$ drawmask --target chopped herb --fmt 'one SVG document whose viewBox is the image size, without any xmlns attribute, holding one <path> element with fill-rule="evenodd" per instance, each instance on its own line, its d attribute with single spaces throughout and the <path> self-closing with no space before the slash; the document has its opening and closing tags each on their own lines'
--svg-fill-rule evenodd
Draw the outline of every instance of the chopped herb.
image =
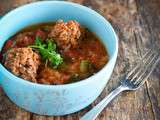
<svg viewBox="0 0 160 120">
<path fill-rule="evenodd" d="M 49 62 L 50 66 L 55 67 L 53 68 L 57 68 L 59 64 L 60 65 L 63 61 L 63 59 L 59 53 L 57 53 L 56 49 L 56 45 L 53 41 L 52 39 L 47 39 L 46 42 L 42 42 L 42 40 L 38 37 L 36 37 L 35 44 L 28 47 L 30 47 L 34 49 L 38 50 L 42 58 L 42 60 L 47 61 Z"/>
<path fill-rule="evenodd" d="M 70 82 L 72 83 L 77 81 L 79 76 L 79 74 L 75 73 L 76 74 L 72 74 L 69 81 Z"/>
<path fill-rule="evenodd" d="M 82 60 L 80 64 L 80 72 L 85 73 L 89 71 L 90 62 L 87 60 Z"/>
<path fill-rule="evenodd" d="M 16 53 L 13 53 L 13 57 L 16 58 Z"/>
<path fill-rule="evenodd" d="M 45 26 L 42 28 L 46 31 L 49 31 L 49 26 Z"/>
<path fill-rule="evenodd" d="M 69 28 L 72 30 L 74 30 L 74 28 L 72 27 Z"/>
</svg>

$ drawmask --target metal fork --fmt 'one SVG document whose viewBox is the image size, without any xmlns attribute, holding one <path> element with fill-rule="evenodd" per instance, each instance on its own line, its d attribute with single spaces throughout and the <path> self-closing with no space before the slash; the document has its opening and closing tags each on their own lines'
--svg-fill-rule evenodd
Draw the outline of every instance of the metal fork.
<svg viewBox="0 0 160 120">
<path fill-rule="evenodd" d="M 114 90 L 107 96 L 98 104 L 94 107 L 81 118 L 79 119 L 82 120 L 95 120 L 96 118 L 100 113 L 108 104 L 110 101 L 114 99 L 117 95 L 123 91 L 130 90 L 136 90 L 143 85 L 152 72 L 155 68 L 160 59 L 159 51 L 149 50 L 142 58 L 138 64 L 127 74 L 123 80 L 121 80 L 119 87 L 118 87 Z"/>
</svg>

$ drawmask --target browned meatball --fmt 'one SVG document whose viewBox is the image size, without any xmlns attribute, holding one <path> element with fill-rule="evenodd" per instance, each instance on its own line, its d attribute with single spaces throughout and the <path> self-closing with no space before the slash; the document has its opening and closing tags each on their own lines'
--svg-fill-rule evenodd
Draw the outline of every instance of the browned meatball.
<svg viewBox="0 0 160 120">
<path fill-rule="evenodd" d="M 17 35 L 15 39 L 16 39 L 16 46 L 19 47 L 26 47 L 30 45 L 34 44 L 36 37 L 39 37 L 43 42 L 47 37 L 47 33 L 46 33 L 42 30 L 40 29 L 36 29 L 38 30 L 35 30 L 31 32 L 24 32 Z"/>
<path fill-rule="evenodd" d="M 60 72 L 56 70 L 52 69 L 48 67 L 45 67 L 40 73 L 38 77 L 38 82 L 44 84 L 63 84 L 67 83 L 70 77 L 70 75 L 68 75 L 65 73 Z"/>
<path fill-rule="evenodd" d="M 78 40 L 80 36 L 81 32 L 80 31 L 80 26 L 78 22 L 72 20 L 65 23 L 65 22 L 62 21 L 64 20 L 59 20 L 54 26 L 49 35 L 49 37 L 53 38 L 56 42 L 59 48 L 64 49 L 71 48 L 69 47 L 76 48 L 78 44 Z"/>
<path fill-rule="evenodd" d="M 19 47 L 27 47 L 29 45 L 33 44 L 34 42 L 35 37 L 34 39 L 34 33 L 32 32 L 23 32 L 25 33 L 21 33 L 17 35 L 16 40 L 16 46 Z"/>
<path fill-rule="evenodd" d="M 6 53 L 5 61 L 4 65 L 14 74 L 17 76 L 19 76 L 23 78 L 24 79 L 29 80 L 35 82 L 36 82 L 37 70 L 40 63 L 40 58 L 38 54 L 34 52 L 31 48 L 13 48 Z"/>
</svg>

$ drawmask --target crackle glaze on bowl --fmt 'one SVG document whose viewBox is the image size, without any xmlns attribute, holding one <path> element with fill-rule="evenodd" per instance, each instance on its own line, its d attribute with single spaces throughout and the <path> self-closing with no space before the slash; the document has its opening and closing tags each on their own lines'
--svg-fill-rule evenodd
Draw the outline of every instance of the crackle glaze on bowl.
<svg viewBox="0 0 160 120">
<path fill-rule="evenodd" d="M 38 23 L 53 21 L 60 19 L 62 19 L 66 21 L 71 20 L 77 20 L 80 24 L 85 26 L 98 35 L 104 44 L 108 51 L 110 59 L 108 63 L 104 67 L 104 68 L 94 75 L 84 80 L 75 83 L 63 85 L 43 85 L 32 83 L 17 77 L 5 69 L 1 63 L 0 66 L 0 84 L 3 89 L 9 98 L 16 104 L 22 108 L 31 112 L 43 115 L 63 115 L 72 113 L 80 110 L 84 108 L 93 102 L 100 94 L 106 85 L 110 77 L 114 67 L 116 61 L 118 50 L 118 44 L 117 37 L 113 29 L 109 23 L 104 18 L 94 11 L 86 7 L 76 4 L 67 2 L 57 1 L 44 1 L 42 2 L 38 2 L 26 5 L 16 9 L 12 11 L 3 17 L 0 21 L 0 49 L 1 49 L 5 41 L 17 32 L 26 26 Z"/>
</svg>

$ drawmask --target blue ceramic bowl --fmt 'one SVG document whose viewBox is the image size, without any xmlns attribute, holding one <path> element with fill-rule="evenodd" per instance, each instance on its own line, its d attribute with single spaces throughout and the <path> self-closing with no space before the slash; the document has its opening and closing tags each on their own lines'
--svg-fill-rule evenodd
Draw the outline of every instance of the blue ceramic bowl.
<svg viewBox="0 0 160 120">
<path fill-rule="evenodd" d="M 23 28 L 30 25 L 38 23 L 53 21 L 60 19 L 62 19 L 66 21 L 71 20 L 77 20 L 80 24 L 85 26 L 98 35 L 104 44 L 108 51 L 109 55 L 109 61 L 99 72 L 92 76 L 84 80 L 74 83 L 63 85 L 46 85 L 36 84 L 22 79 L 17 77 L 11 73 L 0 64 L 0 84 L 4 91 L 7 95 L 14 103 L 28 111 L 39 114 L 44 115 L 63 115 L 72 113 L 80 110 L 84 108 L 93 102 L 100 94 L 106 85 L 110 77 L 114 67 L 116 61 L 118 50 L 118 44 L 117 37 L 110 23 L 106 21 L 103 17 L 96 12 L 86 7 L 76 4 L 67 2 L 57 1 L 42 1 L 44 2 L 39 2 L 26 5 L 16 9 L 12 11 L 3 17 L 0 21 L 0 49 L 1 49 L 5 41 L 17 32 Z"/>
</svg>

